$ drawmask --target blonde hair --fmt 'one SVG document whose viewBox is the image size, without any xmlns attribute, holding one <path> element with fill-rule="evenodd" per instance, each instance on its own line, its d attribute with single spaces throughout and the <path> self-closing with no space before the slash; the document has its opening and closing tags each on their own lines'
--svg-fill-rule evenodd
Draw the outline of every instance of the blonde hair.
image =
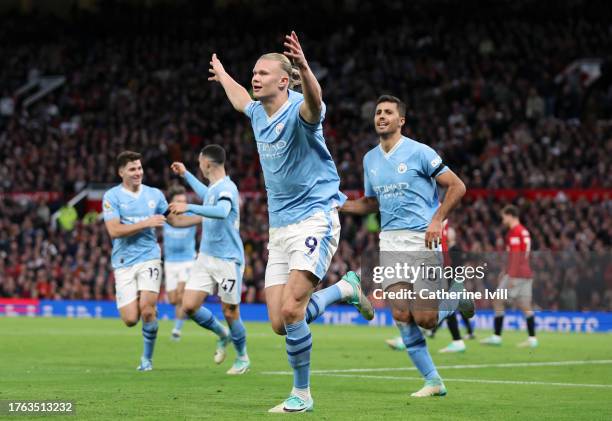
<svg viewBox="0 0 612 421">
<path fill-rule="evenodd" d="M 293 66 L 289 59 L 285 55 L 278 53 L 269 53 L 261 55 L 259 59 L 271 60 L 279 62 L 283 71 L 287 73 L 289 77 L 289 88 L 292 89 L 297 86 L 301 85 L 301 80 L 299 72 L 297 68 Z"/>
</svg>

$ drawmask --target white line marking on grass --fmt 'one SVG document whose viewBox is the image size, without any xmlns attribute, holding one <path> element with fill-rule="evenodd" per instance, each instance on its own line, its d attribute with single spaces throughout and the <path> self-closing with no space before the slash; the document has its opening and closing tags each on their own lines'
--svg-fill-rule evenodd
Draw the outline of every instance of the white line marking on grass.
<svg viewBox="0 0 612 421">
<path fill-rule="evenodd" d="M 528 362 L 506 363 L 480 364 L 465 364 L 455 365 L 437 366 L 436 369 L 469 369 L 492 368 L 505 368 L 528 367 L 564 366 L 581 365 L 587 365 L 612 364 L 612 360 L 579 360 L 577 361 L 564 361 L 542 362 Z M 417 371 L 415 367 L 397 367 L 395 368 L 365 368 L 343 369 L 321 370 L 311 370 L 311 374 L 355 373 L 381 372 L 394 371 Z M 268 371 L 261 374 L 270 375 L 288 375 L 294 373 L 287 371 Z"/>
<path fill-rule="evenodd" d="M 509 380 L 477 379 L 443 378 L 445 382 L 464 382 L 471 383 L 494 384 L 530 385 L 554 386 L 565 387 L 575 387 L 598 388 L 612 388 L 612 384 L 585 384 L 571 383 L 553 382 L 531 381 Z M 388 380 L 422 380 L 421 377 L 382 376 L 368 375 L 335 374 L 319 374 L 323 376 L 333 377 L 358 378 Z"/>
<path fill-rule="evenodd" d="M 140 336 L 140 332 L 132 329 L 128 329 L 121 326 L 116 327 L 118 328 L 108 328 L 104 329 L 92 328 L 87 330 L 79 329 L 72 329 L 68 328 L 64 329 L 53 329 L 25 331 L 12 331 L 0 333 L 0 337 L 11 336 L 90 336 L 94 336 L 98 337 L 103 336 Z M 254 333 L 249 333 L 249 337 L 270 337 L 275 336 L 271 333 L 256 332 Z M 191 330 L 185 335 L 191 335 Z M 158 337 L 163 336 L 161 333 Z M 193 331 L 197 331 L 195 328 Z"/>
</svg>

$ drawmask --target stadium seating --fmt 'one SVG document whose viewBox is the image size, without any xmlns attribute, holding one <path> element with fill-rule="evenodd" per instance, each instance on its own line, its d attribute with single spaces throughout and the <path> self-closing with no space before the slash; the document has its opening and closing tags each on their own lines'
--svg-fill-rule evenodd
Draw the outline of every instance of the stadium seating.
<svg viewBox="0 0 612 421">
<path fill-rule="evenodd" d="M 594 189 L 605 192 L 593 200 L 570 200 L 561 196 L 545 199 L 470 197 L 451 216 L 461 250 L 497 251 L 503 235 L 497 215 L 503 204 L 513 201 L 524 211 L 524 223 L 532 232 L 535 250 L 599 252 L 610 246 L 612 232 L 610 191 L 612 180 L 609 158 L 612 148 L 612 89 L 595 89 L 581 72 L 562 73 L 573 61 L 585 57 L 605 57 L 612 49 L 608 21 L 590 13 L 596 6 L 581 5 L 579 14 L 562 14 L 540 26 L 543 10 L 530 8 L 530 23 L 524 21 L 519 1 L 514 16 L 497 16 L 495 9 L 463 9 L 449 22 L 430 14 L 426 6 L 397 1 L 379 12 L 377 22 L 362 19 L 377 2 L 360 2 L 351 25 L 336 21 L 333 13 L 311 17 L 310 9 L 292 11 L 307 23 L 300 26 L 304 45 L 322 84 L 327 107 L 325 134 L 341 176 L 343 190 L 362 189 L 362 156 L 376 142 L 372 127 L 373 102 L 380 93 L 393 93 L 409 103 L 405 134 L 433 146 L 470 189 Z M 198 150 L 207 143 L 222 143 L 228 151 L 228 171 L 242 191 L 261 192 L 264 186 L 248 121 L 232 111 L 219 87 L 207 82 L 209 55 L 216 50 L 232 74 L 246 84 L 258 53 L 281 49 L 280 36 L 292 20 L 286 18 L 287 1 L 271 3 L 266 9 L 273 24 L 252 33 L 248 14 L 230 4 L 210 10 L 203 19 L 191 18 L 189 11 L 168 5 L 144 11 L 119 3 L 91 16 L 79 10 L 78 24 L 64 32 L 55 30 L 63 23 L 52 16 L 29 17 L 25 26 L 20 16 L 4 17 L 0 31 L 11 40 L 0 47 L 8 65 L 0 67 L 0 278 L 0 296 L 94 299 L 113 299 L 113 279 L 109 264 L 110 242 L 101 222 L 79 223 L 72 231 L 50 226 L 50 214 L 90 183 L 108 184 L 117 183 L 114 156 L 123 148 L 144 153 L 145 183 L 163 188 L 179 181 L 170 174 L 169 163 L 181 159 L 194 170 Z M 243 200 L 241 229 L 247 252 L 245 301 L 261 301 L 266 254 L 267 214 L 265 199 Z M 343 240 L 325 282 L 335 282 L 347 268 L 359 268 L 359 254 L 376 246 L 376 235 L 357 218 L 343 217 Z M 612 279 L 589 279 L 590 290 L 578 291 L 576 281 L 551 279 L 540 294 L 562 301 L 561 293 L 576 289 L 575 308 L 612 310 Z M 26 109 L 17 90 L 37 75 L 63 75 L 67 82 Z M 14 195 L 25 192 L 60 193 L 33 200 Z M 215 29 L 219 22 L 232 22 L 236 30 L 220 35 Z M 124 36 L 116 37 L 104 18 L 111 17 Z M 158 36 L 155 31 L 162 25 L 170 35 Z"/>
</svg>

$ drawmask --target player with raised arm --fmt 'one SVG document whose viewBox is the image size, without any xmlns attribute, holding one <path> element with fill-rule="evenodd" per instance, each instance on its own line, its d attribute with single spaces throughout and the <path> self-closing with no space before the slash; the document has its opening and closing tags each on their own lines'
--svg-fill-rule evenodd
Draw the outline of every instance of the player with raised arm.
<svg viewBox="0 0 612 421">
<path fill-rule="evenodd" d="M 271 53 L 261 56 L 254 66 L 251 83 L 256 101 L 252 100 L 247 91 L 227 74 L 217 56 L 213 53 L 209 80 L 220 82 L 235 109 L 246 114 L 251 121 L 266 185 L 270 223 L 269 254 L 265 278 L 265 291 L 269 317 L 275 333 L 286 336 L 286 350 L 294 375 L 293 390 L 284 402 L 272 408 L 269 412 L 297 412 L 312 411 L 314 404 L 310 391 L 310 357 L 313 342 L 308 324 L 324 312 L 326 307 L 336 302 L 345 301 L 355 305 L 363 316 L 370 321 L 373 317 L 372 306 L 362 292 L 359 278 L 352 271 L 331 287 L 314 292 L 316 286 L 325 275 L 338 245 L 340 229 L 337 208 L 347 199 L 339 190 L 339 178 L 336 167 L 326 146 L 322 126 L 325 113 L 321 87 L 309 67 L 296 34 L 293 32 L 285 37 L 285 54 Z M 302 94 L 291 89 L 298 78 L 302 81 Z"/>
<path fill-rule="evenodd" d="M 513 205 L 508 205 L 501 210 L 502 223 L 508 230 L 506 237 L 507 262 L 506 269 L 502 275 L 498 290 L 508 290 L 508 300 L 513 300 L 522 311 L 525 317 L 528 334 L 528 339 L 518 344 L 519 347 L 526 347 L 535 348 L 539 345 L 535 333 L 535 318 L 532 305 L 533 273 L 529 261 L 529 254 L 531 250 L 531 240 L 529 231 L 521 224 L 519 217 L 519 209 Z M 494 326 L 494 334 L 480 342 L 485 345 L 501 345 L 502 341 L 501 337 L 503 325 L 505 306 L 505 300 L 494 300 L 493 307 L 495 311 Z"/>
<path fill-rule="evenodd" d="M 142 332 L 144 339 L 144 349 L 138 371 L 152 371 L 152 359 L 158 328 L 156 306 L 162 277 L 161 264 L 161 251 L 157 241 L 155 228 L 163 226 L 166 220 L 164 215 L 169 207 L 161 190 L 142 184 L 143 172 L 140 153 L 125 151 L 117 156 L 116 164 L 122 183 L 108 190 L 103 197 L 103 212 L 105 224 L 113 244 L 111 261 L 114 270 L 117 306 L 122 320 L 129 327 L 135 326 L 142 317 Z M 189 217 L 173 218 L 172 223 L 187 223 L 192 222 Z"/>
<path fill-rule="evenodd" d="M 196 255 L 196 238 L 197 230 L 195 226 L 181 228 L 175 227 L 168 223 L 163 226 L 163 245 L 164 277 L 169 303 L 175 306 L 175 324 L 171 334 L 173 340 L 178 341 L 181 336 L 181 330 L 186 316 L 182 310 L 182 301 L 185 285 L 190 275 Z M 168 196 L 169 203 L 187 203 L 187 198 L 184 186 L 174 186 L 169 189 Z"/>
<path fill-rule="evenodd" d="M 189 185 L 203 201 L 203 205 L 171 202 L 169 208 L 173 215 L 188 212 L 203 217 L 200 250 L 183 295 L 183 311 L 200 326 L 215 333 L 219 337 L 214 357 L 215 363 L 220 364 L 226 359 L 226 348 L 231 340 L 238 355 L 227 374 L 236 375 L 246 373 L 250 367 L 250 361 L 246 349 L 246 331 L 240 315 L 239 305 L 241 300 L 242 286 L 242 278 L 244 270 L 244 249 L 239 233 L 240 220 L 239 195 L 237 187 L 227 175 L 224 168 L 226 157 L 224 149 L 218 145 L 208 145 L 201 150 L 199 157 L 199 166 L 203 175 L 209 182 L 208 187 L 202 183 L 179 162 L 173 163 L 171 167 L 175 173 L 185 178 Z M 202 306 L 207 296 L 213 293 L 217 285 L 223 313 L 229 327 L 229 332 L 207 308 Z"/>
<path fill-rule="evenodd" d="M 365 196 L 357 200 L 348 200 L 340 210 L 344 212 L 363 215 L 380 211 L 382 222 L 380 237 L 381 265 L 390 256 L 395 259 L 389 266 L 399 263 L 397 259 L 415 260 L 414 265 L 440 266 L 441 262 L 432 250 L 437 250 L 440 243 L 443 222 L 465 193 L 465 185 L 443 162 L 436 152 L 426 145 L 402 136 L 401 129 L 405 122 L 405 104 L 395 96 L 383 95 L 377 101 L 374 119 L 375 127 L 380 143 L 366 154 L 363 160 Z M 428 351 L 425 339 L 419 328 L 431 329 L 456 309 L 438 309 L 438 303 L 422 302 L 417 300 L 399 299 L 390 299 L 392 314 L 410 358 L 425 380 L 425 386 L 411 395 L 415 397 L 444 396 L 447 392 Z M 385 292 L 397 293 L 409 289 L 435 291 L 441 289 L 441 279 L 426 279 L 422 276 L 410 281 L 405 279 L 387 278 L 381 284 Z M 459 300 L 460 309 L 471 317 L 474 311 L 473 302 L 468 300 Z M 440 205 L 436 183 L 447 189 L 444 199 Z"/>
</svg>

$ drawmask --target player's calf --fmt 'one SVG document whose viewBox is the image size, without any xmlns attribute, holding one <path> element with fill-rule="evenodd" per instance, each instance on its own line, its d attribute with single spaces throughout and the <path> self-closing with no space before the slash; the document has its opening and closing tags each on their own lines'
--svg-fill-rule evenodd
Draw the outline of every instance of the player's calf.
<svg viewBox="0 0 612 421">
<path fill-rule="evenodd" d="M 244 374 L 250 368 L 250 363 L 246 349 L 246 330 L 240 316 L 239 306 L 236 304 L 223 303 L 222 307 L 224 315 L 230 329 L 230 334 L 232 342 L 236 351 L 237 357 L 232 367 L 227 373 L 230 374 Z"/>
</svg>

